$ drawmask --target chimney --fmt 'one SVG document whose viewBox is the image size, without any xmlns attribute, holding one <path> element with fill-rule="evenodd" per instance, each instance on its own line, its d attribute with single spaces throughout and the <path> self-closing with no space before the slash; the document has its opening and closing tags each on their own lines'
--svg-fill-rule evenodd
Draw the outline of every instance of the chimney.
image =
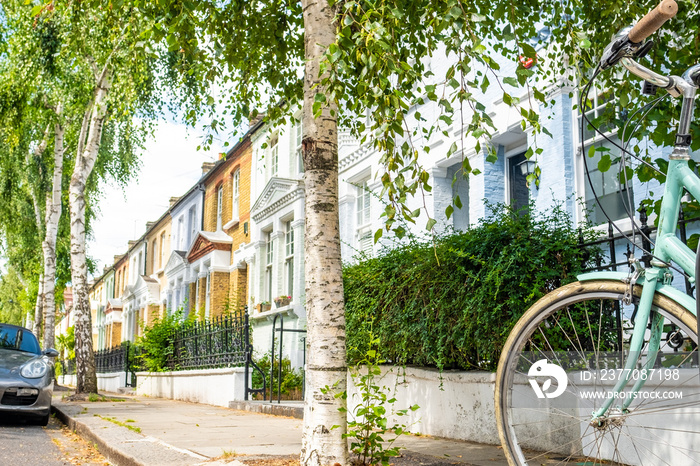
<svg viewBox="0 0 700 466">
<path fill-rule="evenodd" d="M 215 165 L 215 162 L 204 162 L 202 165 L 202 176 L 206 175 Z"/>
<path fill-rule="evenodd" d="M 249 114 L 249 128 L 252 128 L 261 121 L 264 117 L 264 113 L 258 113 L 256 109 Z"/>
<path fill-rule="evenodd" d="M 179 201 L 180 197 L 171 197 L 169 200 L 169 207 L 171 208 Z"/>
</svg>

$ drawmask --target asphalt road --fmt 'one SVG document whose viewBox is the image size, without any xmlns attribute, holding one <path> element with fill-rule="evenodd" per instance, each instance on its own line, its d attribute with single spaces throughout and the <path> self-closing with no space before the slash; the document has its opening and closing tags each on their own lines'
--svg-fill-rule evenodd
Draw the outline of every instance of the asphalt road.
<svg viewBox="0 0 700 466">
<path fill-rule="evenodd" d="M 46 428 L 34 425 L 16 417 L 0 416 L 0 464 L 10 464 L 20 466 L 61 466 L 71 464 L 63 459 L 63 455 L 52 439 L 51 434 L 60 434 L 60 424 L 53 418 Z"/>
<path fill-rule="evenodd" d="M 0 465 L 27 466 L 65 466 L 77 464 L 88 465 L 101 465 L 108 464 L 101 456 L 71 433 L 61 429 L 62 424 L 52 417 L 47 427 L 36 426 L 20 418 L 0 415 Z"/>
</svg>

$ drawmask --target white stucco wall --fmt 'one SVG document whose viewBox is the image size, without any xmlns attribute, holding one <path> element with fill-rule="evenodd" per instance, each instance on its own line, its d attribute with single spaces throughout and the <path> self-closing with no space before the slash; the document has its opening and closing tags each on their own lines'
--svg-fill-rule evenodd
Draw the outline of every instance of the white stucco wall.
<svg viewBox="0 0 700 466">
<path fill-rule="evenodd" d="M 141 395 L 228 407 L 230 401 L 244 399 L 245 379 L 245 371 L 243 367 L 167 372 L 138 372 L 136 392 Z"/>
</svg>

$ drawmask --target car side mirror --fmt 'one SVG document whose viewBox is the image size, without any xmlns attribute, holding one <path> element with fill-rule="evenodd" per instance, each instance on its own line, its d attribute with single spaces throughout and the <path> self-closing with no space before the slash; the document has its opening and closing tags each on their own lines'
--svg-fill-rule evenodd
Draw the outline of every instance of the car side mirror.
<svg viewBox="0 0 700 466">
<path fill-rule="evenodd" d="M 44 349 L 43 354 L 51 358 L 55 358 L 59 356 L 59 354 L 57 350 L 53 348 L 49 348 L 45 350 Z"/>
</svg>

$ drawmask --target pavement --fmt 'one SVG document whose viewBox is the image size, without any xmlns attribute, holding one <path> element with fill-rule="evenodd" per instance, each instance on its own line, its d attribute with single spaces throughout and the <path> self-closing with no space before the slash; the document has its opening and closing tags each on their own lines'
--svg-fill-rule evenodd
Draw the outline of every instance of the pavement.
<svg viewBox="0 0 700 466">
<path fill-rule="evenodd" d="M 241 465 L 248 461 L 278 458 L 297 458 L 300 452 L 303 421 L 297 418 L 260 413 L 260 403 L 236 404 L 236 409 L 164 399 L 120 394 L 108 394 L 110 401 L 72 402 L 62 399 L 67 392 L 55 392 L 53 402 L 55 416 L 88 441 L 95 444 L 100 452 L 113 464 L 118 466 Z M 424 436 L 403 435 L 395 443 L 401 447 L 402 456 L 391 462 L 397 466 L 420 465 L 439 466 L 443 465 L 508 466 L 500 447 Z M 299 406 L 287 406 L 287 414 Z"/>
</svg>

